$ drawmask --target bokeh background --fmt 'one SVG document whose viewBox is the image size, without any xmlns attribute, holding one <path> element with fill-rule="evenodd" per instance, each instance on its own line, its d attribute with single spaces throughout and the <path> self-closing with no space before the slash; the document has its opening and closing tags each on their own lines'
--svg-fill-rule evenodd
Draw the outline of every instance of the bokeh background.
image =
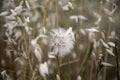
<svg viewBox="0 0 120 80">
<path fill-rule="evenodd" d="M 118 78 L 117 74 L 120 73 L 120 66 L 118 69 L 116 65 L 117 63 L 120 65 L 120 29 L 120 0 L 28 0 L 23 0 L 22 6 L 23 6 L 21 13 L 16 16 L 13 16 L 16 18 L 12 19 L 11 20 L 10 16 L 12 13 L 11 9 L 15 10 L 16 7 L 20 4 L 22 0 L 0 0 L 0 74 L 0 80 L 44 80 L 39 71 L 39 65 L 44 62 L 47 61 L 49 66 L 50 72 L 48 76 L 47 74 L 47 80 L 60 80 L 56 78 L 57 69 L 56 71 L 57 62 L 56 59 L 51 59 L 48 55 L 50 51 L 49 42 L 47 39 L 43 38 L 38 40 L 38 43 L 40 47 L 40 54 L 42 54 L 42 58 L 40 61 L 36 56 L 34 52 L 34 48 L 31 46 L 30 42 L 31 40 L 36 38 L 39 34 L 44 34 L 48 36 L 50 31 L 55 28 L 61 27 L 62 28 L 67 29 L 71 26 L 75 36 L 75 43 L 73 51 L 72 49 L 70 55 L 65 56 L 62 60 L 61 65 L 61 80 L 118 80 Z M 6 32 L 10 33 L 10 38 L 14 40 L 14 35 L 19 32 L 23 35 L 21 35 L 14 41 L 18 44 L 14 47 L 13 48 L 14 44 L 9 44 L 7 40 L 8 40 L 8 37 L 6 36 Z M 32 67 L 33 71 L 32 71 L 30 66 L 26 59 L 18 54 L 18 49 L 21 49 L 27 53 L 24 54 L 26 54 L 31 62 Z M 114 47 L 116 46 L 117 47 L 118 55 L 114 52 Z M 25 22 L 24 18 L 26 18 L 29 17 L 30 22 Z M 101 66 L 102 62 L 109 63 L 109 64 L 102 65 Z M 26 24 L 28 28 L 27 32 L 25 28 Z M 97 71 L 100 73 L 98 75 L 96 79 L 96 77 Z M 10 29 L 13 25 L 12 32 L 10 32 Z M 6 15 L 1 13 L 4 12 L 7 11 Z M 18 24 L 14 24 L 15 21 Z M 102 54 L 102 58 L 100 58 L 101 56 L 100 55 Z M 29 3 L 27 5 L 26 1 Z M 115 42 L 117 44 L 114 46 Z M 114 56 L 110 54 L 112 54 L 113 52 Z M 99 61 L 103 61 L 101 62 L 99 64 Z M 110 47 L 106 47 L 106 45 L 108 46 Z M 2 74 L 4 71 L 4 75 Z M 31 77 L 35 77 L 34 79 Z M 116 60 L 117 58 L 118 62 Z M 18 27 L 21 26 L 23 27 Z"/>
</svg>

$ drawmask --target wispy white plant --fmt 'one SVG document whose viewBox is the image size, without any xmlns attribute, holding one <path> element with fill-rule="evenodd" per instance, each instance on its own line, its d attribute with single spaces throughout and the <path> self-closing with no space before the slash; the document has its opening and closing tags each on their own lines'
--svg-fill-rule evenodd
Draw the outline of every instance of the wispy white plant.
<svg viewBox="0 0 120 80">
<path fill-rule="evenodd" d="M 104 9 L 105 13 L 110 16 L 114 14 L 113 13 L 116 11 L 117 7 L 116 4 L 113 4 L 115 8 L 114 9 L 113 8 L 111 12 L 109 9 L 105 8 Z"/>
<path fill-rule="evenodd" d="M 102 65 L 106 66 L 110 66 L 113 67 L 113 65 L 109 63 L 103 62 L 102 61 Z"/>
<path fill-rule="evenodd" d="M 73 46 L 75 41 L 74 34 L 72 31 L 72 30 L 71 26 L 68 30 L 62 29 L 64 28 L 53 29 L 51 33 L 50 34 L 50 41 L 51 53 L 49 54 L 56 56 L 63 57 L 69 54 L 73 48 L 75 46 Z"/>
<path fill-rule="evenodd" d="M 82 20 L 88 20 L 85 16 L 81 15 L 74 15 L 70 16 L 70 18 L 71 20 L 75 20 L 76 23 L 78 23 L 79 19 Z"/>
<path fill-rule="evenodd" d="M 23 5 L 22 7 L 23 1 L 21 1 L 22 2 L 18 5 L 20 6 L 17 6 L 14 10 L 12 9 L 10 10 L 13 16 L 14 15 L 15 17 L 15 15 L 20 14 L 21 14 L 22 10 Z"/>
<path fill-rule="evenodd" d="M 8 15 L 8 11 L 3 11 L 5 12 L 1 12 L 0 15 L 0 16 L 4 16 Z"/>
<path fill-rule="evenodd" d="M 94 27 L 90 28 L 84 29 L 90 32 L 99 32 L 98 27 L 96 28 L 97 27 Z"/>
<path fill-rule="evenodd" d="M 74 9 L 74 8 L 71 2 L 69 2 L 64 6 L 61 8 L 65 11 L 68 11 L 70 9 Z"/>
<path fill-rule="evenodd" d="M 102 19 L 101 15 L 95 12 L 94 11 L 94 15 L 97 19 L 94 23 L 95 25 L 99 25 Z"/>
<path fill-rule="evenodd" d="M 48 66 L 47 62 L 43 62 L 45 63 L 40 64 L 39 69 L 41 76 L 45 79 L 43 80 L 47 80 L 46 76 L 49 74 Z"/>
<path fill-rule="evenodd" d="M 35 39 L 31 40 L 31 45 L 32 45 L 34 49 L 34 53 L 37 59 L 40 61 L 42 60 L 42 51 L 38 43 L 37 42 L 39 38 L 44 37 L 48 37 L 44 35 L 38 35 Z"/>
<path fill-rule="evenodd" d="M 56 78 L 57 80 L 61 80 L 60 76 L 57 74 L 56 73 Z"/>
<path fill-rule="evenodd" d="M 80 74 L 77 78 L 77 80 L 82 80 Z"/>
<path fill-rule="evenodd" d="M 28 0 L 25 0 L 25 3 L 28 9 L 30 10 L 31 8 L 29 3 Z"/>
<path fill-rule="evenodd" d="M 100 39 L 101 42 L 105 48 L 109 48 L 108 44 L 107 44 L 102 40 L 104 39 Z"/>
<path fill-rule="evenodd" d="M 111 42 L 108 42 L 108 43 L 111 47 L 115 47 L 115 43 Z"/>
<path fill-rule="evenodd" d="M 112 49 L 110 48 L 111 49 L 106 49 L 106 50 L 110 55 L 115 56 Z"/>
</svg>

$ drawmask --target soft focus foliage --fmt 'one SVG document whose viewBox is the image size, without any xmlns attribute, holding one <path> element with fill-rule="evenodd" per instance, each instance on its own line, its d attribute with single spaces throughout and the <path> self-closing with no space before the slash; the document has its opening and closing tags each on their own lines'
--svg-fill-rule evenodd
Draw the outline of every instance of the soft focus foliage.
<svg viewBox="0 0 120 80">
<path fill-rule="evenodd" d="M 120 55 L 117 53 L 120 53 L 120 26 L 120 22 L 119 24 L 120 18 L 120 0 L 0 0 L 0 80 L 119 80 L 120 74 Z"/>
</svg>

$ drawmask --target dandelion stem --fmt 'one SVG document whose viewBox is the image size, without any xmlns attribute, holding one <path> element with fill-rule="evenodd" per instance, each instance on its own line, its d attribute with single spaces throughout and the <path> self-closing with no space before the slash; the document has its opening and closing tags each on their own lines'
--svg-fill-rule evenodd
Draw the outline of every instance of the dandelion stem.
<svg viewBox="0 0 120 80">
<path fill-rule="evenodd" d="M 57 72 L 60 77 L 60 60 L 59 56 L 56 56 L 57 62 L 58 71 Z"/>
<path fill-rule="evenodd" d="M 71 75 L 71 67 L 69 61 L 69 56 L 67 59 L 68 67 Z"/>
</svg>

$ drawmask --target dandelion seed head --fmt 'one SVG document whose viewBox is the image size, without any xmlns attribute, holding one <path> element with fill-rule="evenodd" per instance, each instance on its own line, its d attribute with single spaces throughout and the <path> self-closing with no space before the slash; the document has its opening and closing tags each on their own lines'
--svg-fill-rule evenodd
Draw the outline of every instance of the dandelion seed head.
<svg viewBox="0 0 120 80">
<path fill-rule="evenodd" d="M 53 29 L 51 33 L 50 34 L 50 44 L 52 55 L 56 55 L 55 56 L 57 55 L 61 57 L 63 57 L 70 53 L 71 49 L 73 48 L 74 42 L 75 41 L 74 37 L 71 26 L 68 30 L 62 29 L 64 28 Z"/>
</svg>

